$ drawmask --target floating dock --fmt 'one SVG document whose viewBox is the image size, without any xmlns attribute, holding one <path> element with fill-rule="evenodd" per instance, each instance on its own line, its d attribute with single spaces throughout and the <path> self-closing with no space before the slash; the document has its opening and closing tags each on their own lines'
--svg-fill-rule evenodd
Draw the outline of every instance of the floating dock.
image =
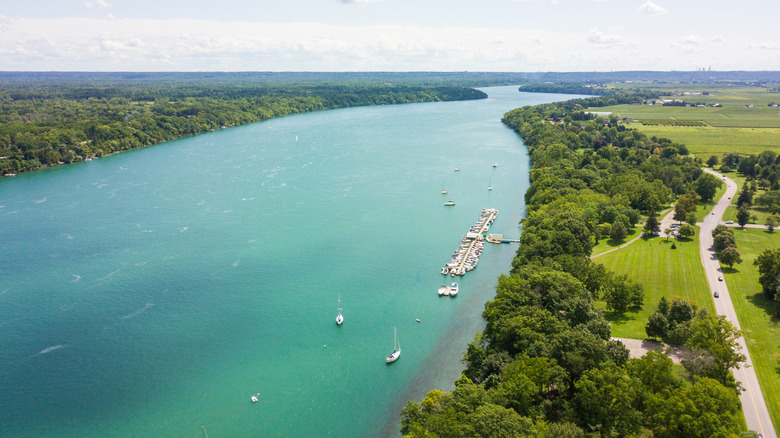
<svg viewBox="0 0 780 438">
<path fill-rule="evenodd" d="M 470 227 L 466 234 L 462 237 L 460 245 L 447 264 L 442 269 L 441 273 L 445 275 L 449 274 L 453 276 L 458 275 L 463 275 L 467 272 L 472 270 L 476 267 L 483 248 L 483 242 L 486 237 L 490 227 L 493 223 L 498 214 L 498 209 L 482 209 L 481 216 L 474 225 Z"/>
</svg>

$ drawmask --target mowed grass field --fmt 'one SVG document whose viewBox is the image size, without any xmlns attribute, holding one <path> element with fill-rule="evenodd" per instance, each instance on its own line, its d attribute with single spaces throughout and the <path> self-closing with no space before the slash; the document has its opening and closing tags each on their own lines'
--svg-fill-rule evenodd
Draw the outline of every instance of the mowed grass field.
<svg viewBox="0 0 780 438">
<path fill-rule="evenodd" d="M 663 237 L 641 239 L 634 243 L 618 250 L 594 259 L 593 263 L 601 263 L 608 269 L 618 274 L 624 274 L 644 285 L 645 297 L 643 309 L 631 309 L 621 317 L 607 313 L 606 317 L 613 324 L 612 331 L 613 336 L 640 339 L 645 339 L 647 335 L 644 329 L 650 314 L 655 311 L 661 297 L 671 300 L 676 295 L 692 301 L 714 313 L 714 305 L 700 260 L 697 235 L 692 238 L 680 241 Z M 600 302 L 600 306 L 604 307 L 606 303 Z M 677 248 L 671 249 L 673 242 Z"/>
<path fill-rule="evenodd" d="M 759 274 L 757 267 L 752 264 L 759 254 L 766 249 L 780 248 L 780 230 L 773 233 L 760 229 L 750 229 L 742 230 L 734 229 L 738 248 L 743 260 L 742 264 L 735 265 L 733 269 L 723 268 L 724 277 L 742 329 L 774 425 L 780 432 L 780 321 L 775 314 L 775 303 L 763 296 L 758 280 Z"/>
</svg>

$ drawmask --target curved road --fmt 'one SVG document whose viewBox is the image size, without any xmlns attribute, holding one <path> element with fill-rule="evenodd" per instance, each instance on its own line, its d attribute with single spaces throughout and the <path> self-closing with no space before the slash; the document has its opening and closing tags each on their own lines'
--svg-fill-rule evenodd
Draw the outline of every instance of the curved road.
<svg viewBox="0 0 780 438">
<path fill-rule="evenodd" d="M 700 225 L 700 254 L 703 267 L 711 290 L 719 292 L 720 298 L 714 298 L 717 315 L 724 315 L 736 328 L 741 329 L 725 282 L 717 280 L 721 273 L 721 269 L 713 245 L 712 231 L 721 221 L 722 215 L 730 204 L 730 199 L 737 193 L 737 186 L 735 182 L 710 169 L 703 170 L 724 180 L 727 184 L 726 192 L 712 209 L 713 214 L 708 214 Z M 733 373 L 737 381 L 741 383 L 745 390 L 741 393 L 740 397 L 748 429 L 756 431 L 764 438 L 778 438 L 772 423 L 744 338 L 740 337 L 738 342 L 747 359 L 740 369 L 732 369 Z"/>
</svg>

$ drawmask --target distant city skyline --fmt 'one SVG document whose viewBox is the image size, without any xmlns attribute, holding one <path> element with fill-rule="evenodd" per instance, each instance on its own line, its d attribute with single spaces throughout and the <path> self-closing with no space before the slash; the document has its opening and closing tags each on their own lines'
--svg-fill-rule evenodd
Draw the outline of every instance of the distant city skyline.
<svg viewBox="0 0 780 438">
<path fill-rule="evenodd" d="M 780 70 L 780 37 L 775 30 L 780 4 L 773 2 L 712 0 L 705 3 L 691 0 L 455 0 L 296 0 L 274 1 L 225 0 L 221 2 L 125 0 L 32 0 L 0 5 L 0 70 L 33 71 L 517 71 L 720 70 Z"/>
</svg>

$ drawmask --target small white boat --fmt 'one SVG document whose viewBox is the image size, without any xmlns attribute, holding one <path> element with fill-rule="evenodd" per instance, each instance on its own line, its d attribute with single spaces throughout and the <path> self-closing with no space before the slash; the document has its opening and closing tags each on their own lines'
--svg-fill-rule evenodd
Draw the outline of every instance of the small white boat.
<svg viewBox="0 0 780 438">
<path fill-rule="evenodd" d="M 455 168 L 454 171 L 460 171 L 460 169 L 459 168 Z"/>
<path fill-rule="evenodd" d="M 449 271 L 448 266 L 447 268 L 446 266 L 442 268 L 441 274 L 446 275 L 450 272 Z"/>
<path fill-rule="evenodd" d="M 492 182 L 492 178 L 490 179 L 489 180 L 489 185 L 488 189 L 490 192 L 493 188 L 491 182 Z"/>
<path fill-rule="evenodd" d="M 386 357 L 386 363 L 390 363 L 394 362 L 400 357 L 401 351 L 400 342 L 398 341 L 397 334 L 397 330 L 398 329 L 394 328 L 394 350 L 391 354 Z"/>
<path fill-rule="evenodd" d="M 449 295 L 455 297 L 458 293 L 459 288 L 458 283 L 453 282 L 450 287 L 449 290 Z"/>
<path fill-rule="evenodd" d="M 455 202 L 450 200 L 450 201 L 445 202 L 444 205 L 447 206 L 454 206 L 455 204 Z"/>
<path fill-rule="evenodd" d="M 497 163 L 493 163 L 492 167 L 495 167 L 493 168 L 497 167 Z"/>
<path fill-rule="evenodd" d="M 336 317 L 336 321 L 337 325 L 341 325 L 342 324 L 344 319 L 342 313 L 342 309 L 340 305 L 340 294 L 339 296 L 338 303 L 339 301 L 338 316 Z"/>
<path fill-rule="evenodd" d="M 447 194 L 448 192 L 448 190 L 447 189 L 443 189 L 441 193 L 442 194 Z"/>
<path fill-rule="evenodd" d="M 438 289 L 438 292 L 439 296 L 444 296 L 449 295 L 449 289 L 447 286 L 443 285 Z"/>
<path fill-rule="evenodd" d="M 255 396 L 251 396 L 251 399 L 252 403 L 255 403 L 259 401 L 258 396 L 260 395 L 259 393 Z"/>
</svg>

